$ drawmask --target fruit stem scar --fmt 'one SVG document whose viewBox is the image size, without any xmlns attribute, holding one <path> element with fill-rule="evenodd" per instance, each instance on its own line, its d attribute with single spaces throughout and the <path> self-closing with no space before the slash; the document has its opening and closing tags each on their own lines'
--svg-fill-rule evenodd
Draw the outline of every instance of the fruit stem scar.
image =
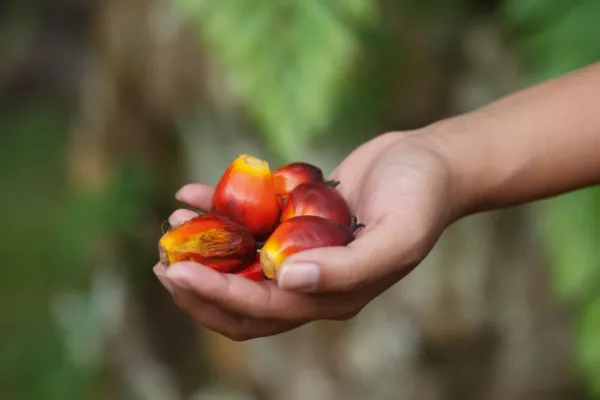
<svg viewBox="0 0 600 400">
<path fill-rule="evenodd" d="M 169 221 L 165 220 L 161 225 L 161 233 L 164 235 L 169 232 L 172 228 L 170 225 L 169 226 L 165 231 L 165 224 L 169 224 L 169 223 Z"/>
<path fill-rule="evenodd" d="M 352 219 L 349 228 L 352 232 L 353 233 L 354 233 L 359 229 L 364 228 L 367 226 L 363 223 L 358 223 L 358 220 L 355 214 L 354 216 L 353 214 Z"/>
<path fill-rule="evenodd" d="M 159 258 L 160 262 L 164 264 L 165 266 L 169 266 L 169 260 L 167 252 L 164 246 L 163 245 L 159 245 Z"/>
</svg>

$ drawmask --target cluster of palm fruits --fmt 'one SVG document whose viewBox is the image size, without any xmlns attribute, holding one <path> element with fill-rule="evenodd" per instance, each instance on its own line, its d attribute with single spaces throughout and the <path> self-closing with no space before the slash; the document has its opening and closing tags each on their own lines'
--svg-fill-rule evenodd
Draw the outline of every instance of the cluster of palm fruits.
<svg viewBox="0 0 600 400">
<path fill-rule="evenodd" d="M 348 205 L 337 189 L 339 181 L 326 181 L 320 168 L 304 162 L 290 163 L 271 172 L 268 162 L 243 153 L 231 163 L 218 182 L 212 199 L 211 212 L 200 215 L 167 232 L 159 241 L 160 260 L 167 266 L 179 261 L 195 261 L 223 273 L 233 273 L 253 280 L 276 279 L 278 268 L 286 258 L 300 251 L 321 247 L 346 245 L 352 241 L 356 230 L 362 226 L 352 214 Z"/>
</svg>

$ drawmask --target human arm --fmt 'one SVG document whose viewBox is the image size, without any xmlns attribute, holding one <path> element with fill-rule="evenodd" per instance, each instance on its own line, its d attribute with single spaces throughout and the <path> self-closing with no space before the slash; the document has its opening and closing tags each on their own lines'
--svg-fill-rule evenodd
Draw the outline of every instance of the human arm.
<svg viewBox="0 0 600 400">
<path fill-rule="evenodd" d="M 349 319 L 374 298 L 408 274 L 427 254 L 450 223 L 470 213 L 523 203 L 597 183 L 600 178 L 600 113 L 596 113 L 593 101 L 596 88 L 600 88 L 600 67 L 594 66 L 502 99 L 478 110 L 410 132 L 393 132 L 379 136 L 354 150 L 329 176 L 341 182 L 338 188 L 358 218 L 367 225 L 348 246 L 315 249 L 295 254 L 282 264 L 277 281 L 255 283 L 234 275 L 221 274 L 193 263 L 178 263 L 167 268 L 159 263 L 154 271 L 171 291 L 177 304 L 199 323 L 236 340 L 244 340 L 276 334 L 318 319 Z M 208 211 L 213 187 L 194 184 L 181 188 L 177 199 L 197 209 Z M 169 219 L 176 226 L 195 214 L 187 210 L 178 210 Z"/>
<path fill-rule="evenodd" d="M 501 99 L 477 110 L 433 125 L 424 129 L 423 134 L 439 146 L 450 164 L 457 182 L 455 189 L 460 202 L 461 215 L 504 207 L 544 198 L 600 183 L 600 67 L 599 63 L 532 87 Z"/>
</svg>

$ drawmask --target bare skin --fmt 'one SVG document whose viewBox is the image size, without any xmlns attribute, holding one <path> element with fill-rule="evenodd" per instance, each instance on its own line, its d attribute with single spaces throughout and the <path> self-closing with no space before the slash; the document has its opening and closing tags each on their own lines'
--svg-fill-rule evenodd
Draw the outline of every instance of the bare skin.
<svg viewBox="0 0 600 400">
<path fill-rule="evenodd" d="M 245 340 L 277 334 L 318 319 L 344 320 L 354 316 L 373 299 L 405 276 L 423 260 L 448 225 L 466 215 L 535 200 L 600 183 L 600 115 L 595 106 L 600 80 L 600 64 L 510 96 L 474 112 L 440 122 L 416 131 L 386 133 L 358 147 L 336 168 L 329 178 L 341 181 L 339 189 L 366 228 L 358 231 L 357 239 L 348 246 L 308 250 L 288 258 L 279 273 L 278 281 L 254 282 L 238 276 L 221 274 L 193 263 L 174 264 L 167 270 L 159 263 L 153 269 L 179 306 L 200 324 L 235 340 Z M 209 210 L 213 187 L 192 183 L 182 188 L 176 196 L 181 202 L 202 210 Z M 170 223 L 176 226 L 195 215 L 192 211 L 181 209 L 171 215 Z"/>
</svg>

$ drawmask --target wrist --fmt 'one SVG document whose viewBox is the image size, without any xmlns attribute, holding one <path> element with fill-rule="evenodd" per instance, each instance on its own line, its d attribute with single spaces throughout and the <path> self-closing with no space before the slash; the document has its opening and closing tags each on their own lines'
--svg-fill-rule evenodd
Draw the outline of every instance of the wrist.
<svg viewBox="0 0 600 400">
<path fill-rule="evenodd" d="M 478 136 L 475 130 L 476 123 L 472 115 L 468 114 L 443 120 L 420 129 L 417 133 L 431 150 L 438 155 L 447 169 L 449 185 L 449 196 L 453 207 L 452 221 L 480 211 L 486 208 L 486 200 L 487 187 L 493 180 L 493 171 L 490 171 L 486 162 L 485 148 L 475 143 Z"/>
<path fill-rule="evenodd" d="M 469 169 L 463 166 L 461 153 L 462 149 L 454 139 L 450 140 L 446 137 L 446 132 L 457 128 L 450 127 L 457 123 L 449 119 L 416 130 L 406 131 L 394 131 L 383 134 L 377 139 L 381 145 L 397 150 L 402 154 L 414 155 L 418 158 L 424 157 L 427 162 L 427 173 L 436 175 L 443 186 L 440 191 L 444 193 L 442 202 L 445 209 L 443 213 L 446 225 L 450 224 L 459 219 L 473 212 L 476 207 L 475 196 Z"/>
<path fill-rule="evenodd" d="M 449 168 L 459 218 L 468 214 L 518 205 L 554 196 L 600 183 L 600 163 L 598 155 L 600 149 L 599 114 L 593 105 L 596 94 L 595 89 L 600 82 L 600 64 L 510 95 L 471 112 L 435 123 L 419 130 L 422 136 L 444 159 Z"/>
</svg>

